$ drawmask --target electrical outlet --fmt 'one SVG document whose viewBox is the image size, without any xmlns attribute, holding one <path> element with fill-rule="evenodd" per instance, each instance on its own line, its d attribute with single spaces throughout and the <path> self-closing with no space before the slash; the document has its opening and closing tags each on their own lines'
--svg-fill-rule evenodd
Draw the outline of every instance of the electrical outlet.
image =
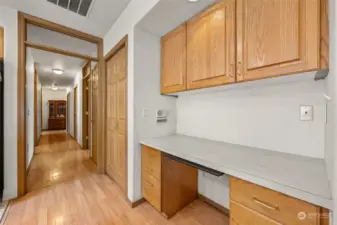
<svg viewBox="0 0 337 225">
<path fill-rule="evenodd" d="M 303 121 L 312 121 L 313 119 L 313 106 L 311 105 L 301 105 L 300 108 L 300 120 Z"/>
</svg>

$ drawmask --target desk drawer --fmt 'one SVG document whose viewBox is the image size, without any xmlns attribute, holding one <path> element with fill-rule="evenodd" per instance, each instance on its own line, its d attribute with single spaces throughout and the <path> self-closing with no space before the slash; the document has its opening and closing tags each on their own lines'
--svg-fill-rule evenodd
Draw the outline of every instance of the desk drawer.
<svg viewBox="0 0 337 225">
<path fill-rule="evenodd" d="M 161 152 L 159 151 L 143 145 L 142 148 L 142 171 L 150 174 L 159 179 L 161 178 Z"/>
<path fill-rule="evenodd" d="M 280 223 L 296 225 L 317 225 L 319 224 L 318 220 L 316 216 L 320 212 L 320 208 L 309 203 L 290 197 L 278 192 L 253 184 L 233 177 L 230 177 L 230 198 L 246 207 L 247 207 Z M 306 213 L 314 216 L 309 216 L 301 221 L 297 215 L 301 212 Z"/>
<path fill-rule="evenodd" d="M 156 178 L 152 175 L 146 172 L 142 171 L 142 192 L 145 199 L 153 206 L 159 211 L 161 212 L 161 184 L 160 180 Z"/>
</svg>

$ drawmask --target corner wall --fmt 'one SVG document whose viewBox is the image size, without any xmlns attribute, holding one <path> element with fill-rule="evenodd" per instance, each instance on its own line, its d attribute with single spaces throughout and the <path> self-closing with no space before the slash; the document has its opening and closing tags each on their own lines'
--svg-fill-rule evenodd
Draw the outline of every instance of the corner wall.
<svg viewBox="0 0 337 225">
<path fill-rule="evenodd" d="M 134 145 L 135 141 L 135 137 L 134 118 L 135 117 L 134 84 L 134 28 L 137 23 L 160 1 L 158 0 L 149 0 L 145 1 L 139 0 L 131 0 L 129 4 L 104 37 L 104 56 L 126 35 L 128 35 L 128 67 L 127 72 L 128 70 L 127 102 L 128 100 L 127 109 L 128 109 L 127 114 L 128 123 L 127 127 L 128 135 L 128 141 L 127 145 L 128 151 L 128 199 L 133 202 L 138 200 L 139 195 L 135 192 L 134 185 L 134 181 L 141 178 L 135 176 L 134 170 L 136 170 L 135 165 L 136 165 L 133 153 L 136 149 Z"/>
<path fill-rule="evenodd" d="M 6 131 L 4 135 L 4 178 L 5 184 L 3 198 L 5 200 L 12 199 L 17 197 L 17 125 L 17 86 L 18 78 L 17 80 L 18 56 L 18 14 L 17 10 L 1 6 L 0 7 L 0 26 L 4 28 L 4 63 L 5 67 L 4 76 L 5 83 L 4 88 L 5 97 L 4 98 L 5 109 L 4 114 L 4 128 Z"/>
</svg>

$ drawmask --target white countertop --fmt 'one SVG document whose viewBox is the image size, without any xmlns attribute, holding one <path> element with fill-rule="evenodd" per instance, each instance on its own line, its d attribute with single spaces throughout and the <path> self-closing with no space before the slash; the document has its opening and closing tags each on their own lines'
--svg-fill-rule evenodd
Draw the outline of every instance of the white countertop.
<svg viewBox="0 0 337 225">
<path fill-rule="evenodd" d="M 333 202 L 324 160 L 289 154 L 238 145 L 175 134 L 168 136 L 144 139 L 139 142 L 142 144 L 154 148 L 161 151 L 222 172 L 229 175 L 260 185 L 285 194 L 311 203 L 332 210 Z"/>
</svg>

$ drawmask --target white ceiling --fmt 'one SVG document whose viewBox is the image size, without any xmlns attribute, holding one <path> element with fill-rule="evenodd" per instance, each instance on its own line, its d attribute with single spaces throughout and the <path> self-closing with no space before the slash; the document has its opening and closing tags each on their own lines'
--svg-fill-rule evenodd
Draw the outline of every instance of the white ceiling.
<svg viewBox="0 0 337 225">
<path fill-rule="evenodd" d="M 32 54 L 35 63 L 37 63 L 37 69 L 40 81 L 43 86 L 51 86 L 52 84 L 56 84 L 60 87 L 68 87 L 73 85 L 75 77 L 82 71 L 82 67 L 85 62 L 85 60 L 53 53 L 39 50 L 29 48 Z M 65 72 L 61 75 L 54 74 L 52 70 L 54 68 L 61 69 Z"/>
<path fill-rule="evenodd" d="M 216 2 L 216 0 L 200 0 L 196 2 L 192 3 L 187 0 L 160 0 L 141 21 L 136 26 L 140 28 L 160 37 L 166 34 L 201 11 L 208 6 Z"/>
<path fill-rule="evenodd" d="M 14 8 L 25 13 L 33 15 L 59 24 L 91 34 L 96 36 L 103 37 L 107 32 L 122 12 L 126 7 L 130 0 L 97 0 L 93 1 L 92 7 L 87 18 L 74 13 L 47 1 L 48 0 L 0 0 L 0 5 L 4 5 L 9 7 Z"/>
</svg>

